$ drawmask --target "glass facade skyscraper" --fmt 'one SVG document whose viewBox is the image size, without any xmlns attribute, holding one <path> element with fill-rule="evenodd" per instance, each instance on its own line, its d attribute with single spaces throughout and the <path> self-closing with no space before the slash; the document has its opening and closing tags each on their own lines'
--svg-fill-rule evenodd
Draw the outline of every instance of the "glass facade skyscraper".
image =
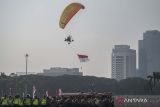
<svg viewBox="0 0 160 107">
<path fill-rule="evenodd" d="M 160 32 L 156 30 L 151 30 L 149 31 L 145 31 L 147 32 L 143 33 L 143 40 L 139 40 L 139 71 L 142 77 L 146 78 L 148 75 L 152 75 L 152 72 L 160 72 Z"/>
</svg>

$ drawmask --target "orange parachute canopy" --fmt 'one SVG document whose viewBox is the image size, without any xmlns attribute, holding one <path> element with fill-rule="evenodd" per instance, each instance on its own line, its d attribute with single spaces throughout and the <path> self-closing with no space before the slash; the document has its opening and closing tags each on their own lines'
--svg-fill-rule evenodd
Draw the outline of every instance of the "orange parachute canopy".
<svg viewBox="0 0 160 107">
<path fill-rule="evenodd" d="M 64 29 L 67 24 L 72 18 L 80 9 L 84 9 L 85 8 L 82 4 L 78 3 L 72 3 L 68 5 L 64 10 L 60 18 L 59 24 L 60 28 Z"/>
</svg>

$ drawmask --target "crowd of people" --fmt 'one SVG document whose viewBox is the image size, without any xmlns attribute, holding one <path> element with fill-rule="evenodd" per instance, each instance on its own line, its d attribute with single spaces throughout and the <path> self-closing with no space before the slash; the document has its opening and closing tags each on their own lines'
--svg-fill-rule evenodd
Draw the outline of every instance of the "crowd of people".
<svg viewBox="0 0 160 107">
<path fill-rule="evenodd" d="M 18 95 L 17 95 L 14 97 L 5 95 L 5 96 L 0 99 L 0 107 L 23 107 L 21 106 L 28 107 L 114 107 L 114 104 L 113 99 L 111 95 L 69 95 L 53 96 L 55 97 L 48 96 L 48 97 L 44 95 L 44 97 L 43 98 L 39 98 L 36 96 L 33 98 L 32 98 L 28 95 L 24 98 L 23 98 Z"/>
</svg>

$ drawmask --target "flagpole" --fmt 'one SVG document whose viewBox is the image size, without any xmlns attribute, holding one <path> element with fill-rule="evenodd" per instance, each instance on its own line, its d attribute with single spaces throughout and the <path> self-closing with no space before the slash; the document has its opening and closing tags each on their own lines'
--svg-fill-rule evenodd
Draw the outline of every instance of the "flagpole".
<svg viewBox="0 0 160 107">
<path fill-rule="evenodd" d="M 28 63 L 28 59 L 29 55 L 27 54 L 25 55 L 26 61 L 26 79 L 25 90 L 25 94 L 26 96 L 28 92 L 26 91 L 28 91 L 27 88 L 27 75 Z"/>
</svg>

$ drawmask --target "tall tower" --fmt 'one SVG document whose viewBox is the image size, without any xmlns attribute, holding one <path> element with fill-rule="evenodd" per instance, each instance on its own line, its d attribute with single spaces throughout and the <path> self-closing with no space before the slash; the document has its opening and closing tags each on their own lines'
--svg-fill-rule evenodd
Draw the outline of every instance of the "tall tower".
<svg viewBox="0 0 160 107">
<path fill-rule="evenodd" d="M 115 45 L 114 49 L 112 51 L 112 78 L 118 80 L 125 79 L 129 77 L 133 77 L 135 76 L 136 68 L 136 50 L 130 49 L 130 46 L 126 45 Z"/>
<path fill-rule="evenodd" d="M 139 40 L 139 70 L 142 74 L 143 75 L 141 76 L 146 78 L 147 76 L 152 74 L 152 72 L 160 72 L 160 32 L 156 30 L 151 30 L 149 31 L 145 31 L 147 32 L 143 33 L 143 40 Z"/>
</svg>

